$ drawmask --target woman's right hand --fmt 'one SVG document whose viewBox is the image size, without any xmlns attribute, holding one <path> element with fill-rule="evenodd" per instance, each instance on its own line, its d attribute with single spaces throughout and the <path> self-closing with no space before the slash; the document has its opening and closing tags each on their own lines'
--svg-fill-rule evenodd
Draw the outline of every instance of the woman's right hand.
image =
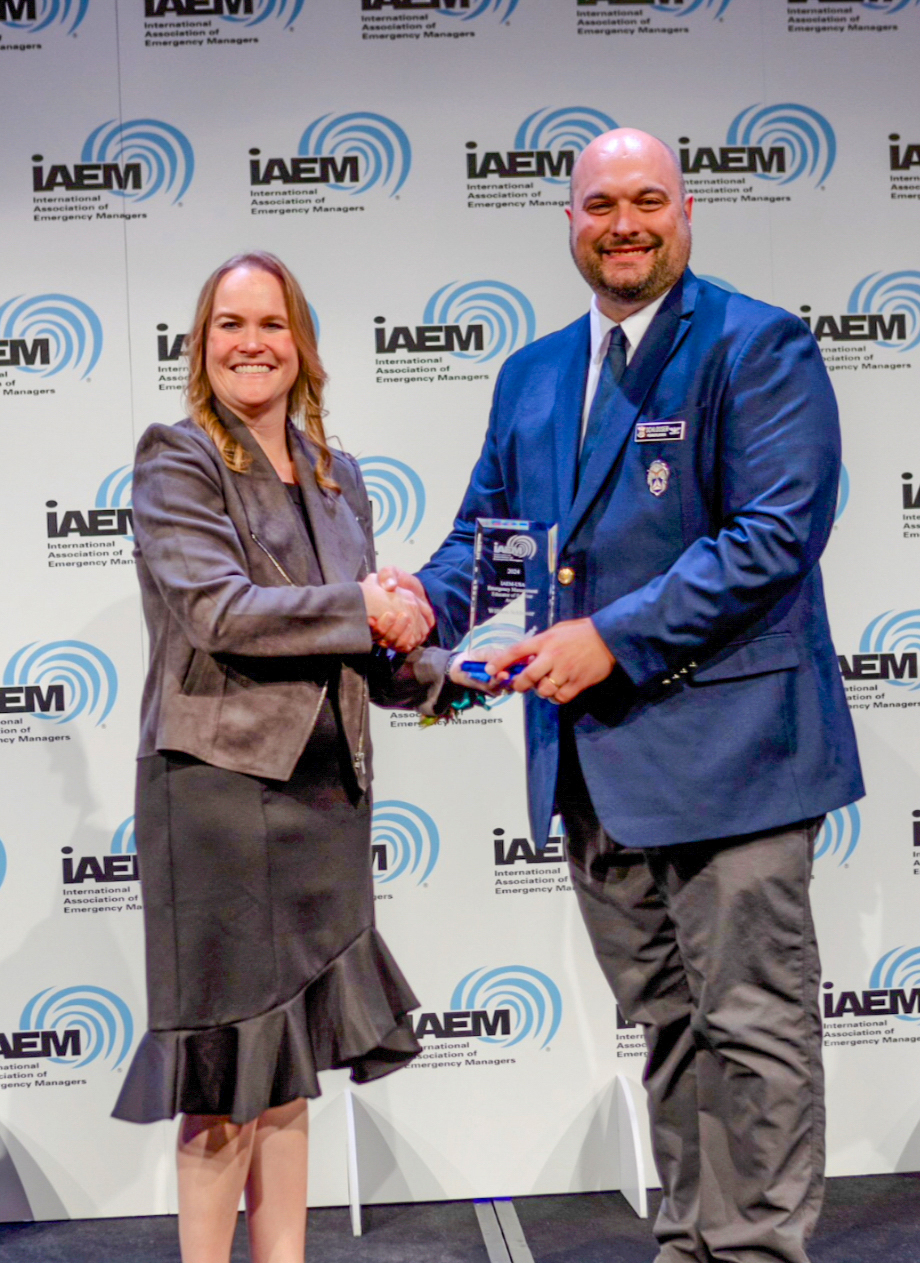
<svg viewBox="0 0 920 1263">
<path fill-rule="evenodd" d="M 372 635 L 376 642 L 401 653 L 409 652 L 419 646 L 427 637 L 432 625 L 430 608 L 420 602 L 414 593 L 403 587 L 387 590 L 379 583 L 377 575 L 372 573 L 360 582 Z"/>
</svg>

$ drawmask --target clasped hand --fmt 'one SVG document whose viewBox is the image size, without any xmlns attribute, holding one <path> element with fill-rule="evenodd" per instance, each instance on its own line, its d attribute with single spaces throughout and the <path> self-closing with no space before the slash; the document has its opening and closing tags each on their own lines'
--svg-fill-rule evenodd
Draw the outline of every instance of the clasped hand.
<svg viewBox="0 0 920 1263">
<path fill-rule="evenodd" d="M 360 582 L 372 636 L 377 643 L 401 653 L 408 653 L 425 641 L 434 624 L 434 616 L 426 599 L 407 587 L 391 584 L 383 587 L 378 574 L 372 573 Z"/>
<path fill-rule="evenodd" d="M 521 641 L 491 659 L 488 669 L 497 682 L 518 692 L 533 690 L 540 696 L 556 705 L 571 701 L 583 691 L 608 678 L 616 661 L 589 617 L 558 622 L 547 631 Z M 518 662 L 526 663 L 520 673 L 512 677 L 506 669 Z"/>
</svg>

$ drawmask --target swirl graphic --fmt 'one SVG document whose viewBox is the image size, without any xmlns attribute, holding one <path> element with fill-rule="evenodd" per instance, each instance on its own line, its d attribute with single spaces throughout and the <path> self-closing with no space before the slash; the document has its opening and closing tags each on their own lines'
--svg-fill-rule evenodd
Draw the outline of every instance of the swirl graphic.
<svg viewBox="0 0 920 1263">
<path fill-rule="evenodd" d="M 920 345 L 920 271 L 905 270 L 886 274 L 878 273 L 870 274 L 857 284 L 850 296 L 848 303 L 848 312 L 875 314 L 890 317 L 901 312 L 905 315 L 908 332 L 908 342 L 878 341 L 879 346 L 906 352 Z"/>
<path fill-rule="evenodd" d="M 817 860 L 831 855 L 838 858 L 838 866 L 844 866 L 856 849 L 860 840 L 861 822 L 859 810 L 855 803 L 844 808 L 831 811 L 826 817 L 815 844 L 814 858 Z"/>
<path fill-rule="evenodd" d="M 590 107 L 573 106 L 554 109 L 546 108 L 536 111 L 525 119 L 518 129 L 514 139 L 514 150 L 573 150 L 577 156 L 594 138 L 619 125 L 611 116 Z M 568 184 L 568 177 L 543 177 L 548 184 Z"/>
<path fill-rule="evenodd" d="M 437 864 L 440 851 L 440 838 L 438 828 L 429 814 L 413 804 L 399 800 L 384 800 L 374 804 L 372 818 L 372 845 L 385 845 L 387 860 L 386 868 L 374 874 L 374 883 L 387 884 L 406 874 L 419 874 L 416 885 L 425 883 Z"/>
<path fill-rule="evenodd" d="M 382 456 L 360 458 L 358 462 L 369 498 L 373 507 L 375 521 L 374 534 L 378 538 L 392 529 L 399 531 L 405 527 L 403 539 L 411 539 L 423 519 L 426 506 L 425 488 L 418 474 L 408 465 L 394 458 Z"/>
<path fill-rule="evenodd" d="M 84 1066 L 101 1057 L 108 1061 L 115 1057 L 112 1069 L 117 1068 L 128 1054 L 133 1038 L 133 1018 L 126 1003 L 113 992 L 97 986 L 85 985 L 54 989 L 48 988 L 38 993 L 25 1005 L 20 1020 L 20 1030 L 53 1030 L 59 1032 L 76 1027 L 81 1032 L 82 1060 L 70 1065 Z M 66 1062 L 64 1057 L 51 1057 L 54 1062 Z"/>
<path fill-rule="evenodd" d="M 905 948 L 899 947 L 884 954 L 876 964 L 871 974 L 869 983 L 870 989 L 900 990 L 909 991 L 920 986 L 920 947 Z M 920 1022 L 920 1012 L 915 1015 L 898 1014 L 898 1020 Z"/>
<path fill-rule="evenodd" d="M 652 6 L 655 11 L 674 17 L 682 18 L 704 7 L 716 10 L 712 17 L 716 18 L 721 17 L 729 6 L 732 0 L 676 0 L 658 0 Z"/>
<path fill-rule="evenodd" d="M 473 638 L 477 651 L 489 648 L 508 648 L 517 643 L 524 637 L 524 630 L 521 624 L 495 621 L 486 623 L 476 628 Z M 457 651 L 469 650 L 472 635 L 468 632 L 456 647 Z"/>
<path fill-rule="evenodd" d="M 108 656 L 90 643 L 74 640 L 43 643 L 33 642 L 16 652 L 6 665 L 3 677 L 4 686 L 39 685 L 45 687 L 62 684 L 65 695 L 64 712 L 43 714 L 36 712 L 35 718 L 61 723 L 68 723 L 82 714 L 96 715 L 96 726 L 101 725 L 110 712 L 117 698 L 118 684 L 115 668 Z"/>
<path fill-rule="evenodd" d="M 848 472 L 845 466 L 841 464 L 836 507 L 834 521 L 838 522 L 846 509 L 848 503 L 850 492 L 850 480 Z"/>
<path fill-rule="evenodd" d="M 95 500 L 95 508 L 123 508 L 130 507 L 132 503 L 133 466 L 127 465 L 116 469 L 103 480 L 98 489 Z"/>
<path fill-rule="evenodd" d="M 7 853 L 1 840 L 0 843 L 0 888 L 2 886 L 6 876 L 7 868 Z"/>
<path fill-rule="evenodd" d="M 439 9 L 440 13 L 446 16 L 459 18 L 464 21 L 469 21 L 491 10 L 498 15 L 503 23 L 507 22 L 510 17 L 517 7 L 519 0 L 465 0 L 465 4 L 473 6 L 463 9 L 456 7 L 447 9 L 443 8 Z M 454 0 L 455 5 L 464 4 L 464 0 Z"/>
<path fill-rule="evenodd" d="M 135 818 L 132 814 L 124 820 L 117 828 L 113 836 L 109 853 L 118 855 L 125 854 L 136 854 Z"/>
<path fill-rule="evenodd" d="M 81 162 L 140 163 L 142 171 L 141 189 L 112 189 L 111 193 L 132 201 L 143 202 L 157 194 L 168 195 L 174 191 L 173 204 L 178 203 L 191 184 L 196 162 L 192 147 L 185 135 L 171 124 L 156 119 L 140 118 L 121 123 L 114 119 L 97 127 L 86 140 L 81 151 Z"/>
<path fill-rule="evenodd" d="M 740 292 L 734 285 L 716 276 L 707 274 L 697 274 L 698 279 L 706 281 L 729 293 L 736 294 Z"/>
<path fill-rule="evenodd" d="M 339 158 L 355 154 L 364 170 L 363 181 L 357 187 L 331 182 L 329 187 L 347 190 L 353 195 L 362 194 L 377 185 L 388 189 L 391 197 L 396 195 L 409 175 L 412 159 L 411 146 L 405 131 L 391 119 L 373 112 L 354 112 L 343 114 L 326 114 L 311 122 L 302 134 L 298 148 L 299 156 L 326 156 Z"/>
<path fill-rule="evenodd" d="M 896 613 L 890 611 L 875 618 L 865 629 L 860 640 L 859 653 L 873 653 L 899 655 L 910 652 L 920 652 L 920 608 Z M 901 679 L 895 675 L 887 682 L 900 687 L 906 687 L 912 691 L 920 690 L 920 679 L 911 680 L 906 674 Z"/>
<path fill-rule="evenodd" d="M 756 172 L 756 177 L 787 184 L 806 174 L 812 176 L 821 169 L 815 180 L 816 187 L 822 186 L 834 164 L 836 156 L 836 140 L 834 131 L 826 119 L 812 108 L 797 103 L 782 103 L 768 106 L 753 105 L 739 113 L 728 128 L 727 141 L 728 146 L 784 146 L 788 154 L 785 172 Z"/>
<path fill-rule="evenodd" d="M 501 281 L 482 280 L 469 282 L 452 282 L 438 290 L 427 302 L 423 316 L 424 324 L 458 325 L 462 323 L 483 325 L 486 333 L 481 351 L 455 351 L 450 353 L 459 358 L 485 362 L 500 354 L 506 355 L 532 342 L 535 336 L 536 320 L 534 309 L 529 299 L 518 289 Z"/>
<path fill-rule="evenodd" d="M 870 11 L 875 12 L 889 14 L 893 14 L 913 5 L 920 3 L 920 0 L 861 0 L 862 7 Z"/>
<path fill-rule="evenodd" d="M 79 299 L 60 293 L 45 293 L 30 297 L 19 296 L 0 305 L 0 338 L 28 341 L 39 338 L 47 343 L 47 363 L 40 363 L 41 356 L 35 356 L 36 363 L 17 365 L 18 370 L 46 377 L 55 375 L 67 367 L 82 372 L 81 377 L 85 379 L 97 363 L 102 350 L 103 334 L 101 323 L 93 310 Z"/>
<path fill-rule="evenodd" d="M 132 504 L 133 476 L 133 466 L 127 465 L 116 469 L 103 480 L 97 491 L 95 501 L 95 507 L 102 509 L 121 509 L 130 508 Z M 133 534 L 126 532 L 123 537 L 128 540 L 134 540 Z"/>
<path fill-rule="evenodd" d="M 7 19 L 0 23 L 13 29 L 35 33 L 43 30 L 55 23 L 65 26 L 70 22 L 66 34 L 74 33 L 82 22 L 89 7 L 89 0 L 35 0 L 34 5 L 23 5 L 24 18 L 20 19 Z"/>
<path fill-rule="evenodd" d="M 528 1038 L 542 1041 L 541 1048 L 546 1048 L 557 1032 L 562 1018 L 562 998 L 558 987 L 547 974 L 527 966 L 517 965 L 490 969 L 482 968 L 472 971 L 457 984 L 450 1001 L 451 1010 L 492 1010 L 500 1008 L 510 1009 L 513 1018 L 509 1035 L 479 1036 L 486 1042 L 510 1047 Z"/>
<path fill-rule="evenodd" d="M 253 12 L 232 14 L 227 13 L 220 15 L 222 20 L 249 27 L 257 25 L 265 21 L 271 17 L 286 18 L 284 25 L 286 29 L 291 27 L 302 11 L 305 0 L 256 0 Z"/>
<path fill-rule="evenodd" d="M 307 304 L 309 312 L 313 325 L 316 342 L 318 343 L 320 338 L 320 321 L 316 309 L 309 302 Z"/>
</svg>

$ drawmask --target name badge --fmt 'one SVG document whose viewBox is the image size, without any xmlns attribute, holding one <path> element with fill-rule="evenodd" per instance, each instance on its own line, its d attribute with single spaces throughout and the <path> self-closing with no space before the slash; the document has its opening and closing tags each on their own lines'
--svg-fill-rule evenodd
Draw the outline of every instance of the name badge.
<svg viewBox="0 0 920 1263">
<path fill-rule="evenodd" d="M 681 441 L 685 439 L 686 433 L 686 420 L 670 420 L 666 421 L 646 422 L 636 423 L 633 441 L 637 443 L 671 441 Z"/>
</svg>

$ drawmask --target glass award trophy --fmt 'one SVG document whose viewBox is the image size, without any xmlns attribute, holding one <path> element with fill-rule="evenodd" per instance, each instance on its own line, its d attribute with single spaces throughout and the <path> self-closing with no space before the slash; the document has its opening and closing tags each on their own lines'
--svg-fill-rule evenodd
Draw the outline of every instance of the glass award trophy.
<svg viewBox="0 0 920 1263">
<path fill-rule="evenodd" d="M 558 526 L 522 520 L 476 519 L 470 610 L 469 652 L 509 645 L 548 629 L 555 620 L 555 580 Z M 469 658 L 460 663 L 462 670 L 479 681 L 490 681 L 482 662 Z M 523 663 L 510 667 L 510 675 L 523 669 Z"/>
</svg>

